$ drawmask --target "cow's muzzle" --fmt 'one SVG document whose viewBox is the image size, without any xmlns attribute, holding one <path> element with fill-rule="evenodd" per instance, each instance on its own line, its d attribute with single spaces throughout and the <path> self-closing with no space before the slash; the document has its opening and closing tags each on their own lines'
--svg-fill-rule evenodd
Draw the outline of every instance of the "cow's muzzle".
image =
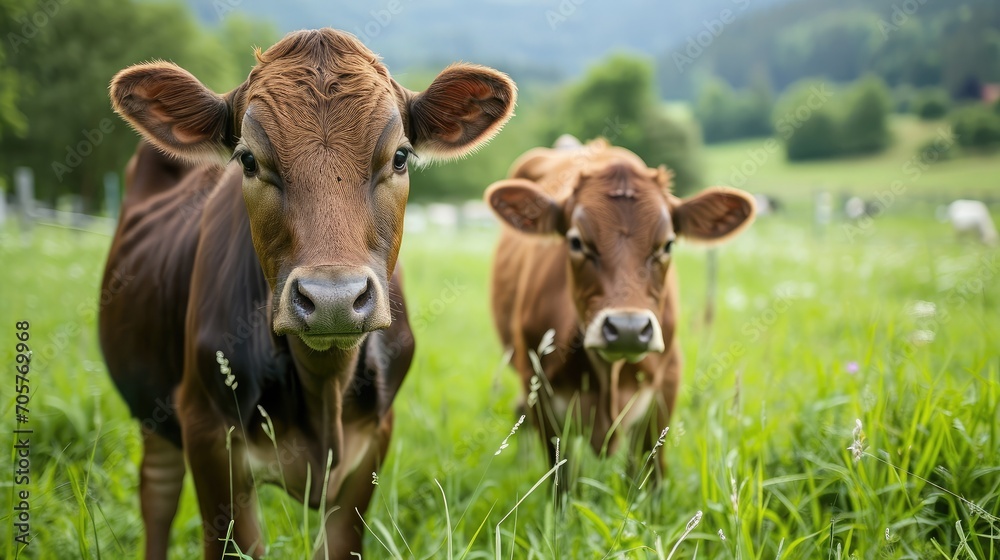
<svg viewBox="0 0 1000 560">
<path fill-rule="evenodd" d="M 665 348 L 661 328 L 657 318 L 650 310 L 626 308 L 612 308 L 599 311 L 585 330 L 584 347 L 597 351 L 603 359 L 612 362 L 624 359 L 632 363 L 640 361 L 650 352 L 663 352 Z"/>
<path fill-rule="evenodd" d="M 277 335 L 298 335 L 306 345 L 316 350 L 324 351 L 333 346 L 346 349 L 358 346 L 368 332 L 386 328 L 390 325 L 389 301 L 382 284 L 369 267 L 335 266 L 298 267 L 290 273 L 283 286 L 274 320 L 274 329 Z"/>
</svg>

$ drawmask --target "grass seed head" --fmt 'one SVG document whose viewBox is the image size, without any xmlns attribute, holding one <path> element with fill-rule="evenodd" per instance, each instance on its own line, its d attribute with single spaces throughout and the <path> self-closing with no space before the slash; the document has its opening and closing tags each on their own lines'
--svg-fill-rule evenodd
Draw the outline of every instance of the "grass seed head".
<svg viewBox="0 0 1000 560">
<path fill-rule="evenodd" d="M 223 351 L 216 351 L 216 360 L 220 368 L 220 372 L 225 378 L 225 385 L 229 387 L 234 391 L 237 387 L 239 383 L 235 381 L 235 377 L 229 366 L 229 361 L 224 356 Z"/>
<path fill-rule="evenodd" d="M 508 441 L 510 437 L 514 436 L 516 432 L 523 422 L 525 418 L 525 415 L 521 415 L 506 438 L 503 441 L 501 445 L 495 453 L 495 456 L 499 455 L 504 449 L 508 447 Z"/>
<path fill-rule="evenodd" d="M 852 444 L 847 449 L 852 452 L 853 459 L 855 463 L 859 462 L 867 448 L 865 435 L 863 431 L 863 426 L 860 419 L 856 419 L 856 423 L 852 432 L 853 440 Z"/>
<path fill-rule="evenodd" d="M 689 533 L 695 529 L 699 525 L 701 521 L 703 516 L 703 512 L 699 509 L 692 518 L 687 524 L 685 530 L 685 534 Z"/>
<path fill-rule="evenodd" d="M 540 356 L 544 356 L 553 352 L 556 348 L 554 344 L 555 336 L 555 329 L 549 329 L 544 334 L 538 346 L 537 353 Z"/>
</svg>

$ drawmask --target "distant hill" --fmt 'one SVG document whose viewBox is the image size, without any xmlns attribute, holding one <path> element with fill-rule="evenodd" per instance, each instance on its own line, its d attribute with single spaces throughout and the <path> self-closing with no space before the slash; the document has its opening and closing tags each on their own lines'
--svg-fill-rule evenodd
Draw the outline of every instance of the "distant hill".
<svg viewBox="0 0 1000 560">
<path fill-rule="evenodd" d="M 745 87 L 763 77 L 778 91 L 803 78 L 819 77 L 838 82 L 851 81 L 866 73 L 877 73 L 891 86 L 944 86 L 956 97 L 973 97 L 980 83 L 1000 82 L 1000 2 L 995 0 L 855 0 L 794 0 L 749 11 L 726 27 L 717 37 L 703 37 L 703 45 L 678 40 L 658 58 L 658 76 L 662 91 L 670 98 L 691 98 L 708 75 L 718 75 L 735 87 Z"/>
<path fill-rule="evenodd" d="M 466 60 L 495 65 L 505 70 L 535 79 L 559 80 L 579 74 L 587 65 L 615 50 L 639 51 L 651 56 L 659 54 L 704 29 L 707 22 L 718 19 L 725 9 L 741 16 L 763 8 L 784 3 L 789 0 L 705 0 L 697 2 L 664 2 L 660 0 L 643 0 L 636 2 L 614 2 L 606 0 L 494 0 L 460 2 L 455 0 L 381 0 L 370 2 L 324 2 L 317 0 L 186 0 L 203 21 L 213 25 L 234 10 L 269 21 L 281 31 L 328 26 L 354 32 L 383 57 L 394 71 L 440 65 L 456 60 Z"/>
</svg>

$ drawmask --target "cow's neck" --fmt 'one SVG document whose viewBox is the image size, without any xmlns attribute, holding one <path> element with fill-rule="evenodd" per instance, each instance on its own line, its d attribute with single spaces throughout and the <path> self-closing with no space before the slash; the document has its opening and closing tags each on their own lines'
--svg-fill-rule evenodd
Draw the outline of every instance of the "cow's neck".
<svg viewBox="0 0 1000 560">
<path fill-rule="evenodd" d="M 309 348 L 298 337 L 288 336 L 288 344 L 293 359 L 295 373 L 302 389 L 302 403 L 309 430 L 317 436 L 320 451 L 324 456 L 329 449 L 333 451 L 333 465 L 338 464 L 343 440 L 343 399 L 345 390 L 349 385 L 354 374 L 360 354 L 359 347 L 348 350 L 342 350 L 334 347 L 324 352 L 318 352 Z"/>
<path fill-rule="evenodd" d="M 231 279 L 245 276 L 251 281 L 234 283 L 245 290 L 236 289 L 231 281 L 217 288 L 218 293 L 230 293 L 234 297 L 226 298 L 220 304 L 219 322 L 213 332 L 240 334 L 241 325 L 234 318 L 254 317 L 262 302 L 266 302 L 266 320 L 253 321 L 253 334 L 245 340 L 238 337 L 238 344 L 226 346 L 225 339 L 220 340 L 219 349 L 226 349 L 235 371 L 249 371 L 270 363 L 275 376 L 294 375 L 298 389 L 279 396 L 267 395 L 282 403 L 284 417 L 297 428 L 315 435 L 318 447 L 314 450 L 320 463 L 324 465 L 328 449 L 334 452 L 334 464 L 338 463 L 342 440 L 342 414 L 343 394 L 353 375 L 360 352 L 358 348 L 346 351 L 333 348 L 326 352 L 318 352 L 309 348 L 296 336 L 276 338 L 273 332 L 273 295 L 253 246 L 249 220 L 242 192 L 242 174 L 233 172 L 221 180 L 220 191 L 210 204 L 219 205 L 211 210 L 214 214 L 231 216 L 230 231 L 220 234 L 207 233 L 206 238 L 214 240 L 237 239 L 241 241 L 230 245 L 225 258 L 217 257 L 212 262 L 222 262 L 224 268 L 217 268 L 211 278 Z M 291 368 L 274 358 L 283 354 L 286 350 L 292 360 Z M 278 383 L 263 390 L 287 390 L 289 385 Z M 239 404 L 243 410 L 253 410 L 255 403 L 248 402 Z M 214 228 L 221 220 L 206 222 Z M 266 374 L 254 376 L 259 383 Z"/>
</svg>

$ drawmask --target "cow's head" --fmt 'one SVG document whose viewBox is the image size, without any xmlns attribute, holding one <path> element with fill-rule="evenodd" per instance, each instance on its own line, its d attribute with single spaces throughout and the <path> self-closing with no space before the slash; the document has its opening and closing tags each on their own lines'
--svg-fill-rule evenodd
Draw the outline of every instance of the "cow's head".
<svg viewBox="0 0 1000 560">
<path fill-rule="evenodd" d="M 703 242 L 720 242 L 734 237 L 752 222 L 755 210 L 753 198 L 741 190 L 713 186 L 692 198 L 680 199 L 670 194 L 671 174 L 664 168 L 650 169 L 632 152 L 597 141 L 571 152 L 544 150 L 530 152 L 513 170 L 513 178 L 494 183 L 486 192 L 486 200 L 505 223 L 526 234 L 561 236 L 570 274 L 571 292 L 584 336 L 584 345 L 609 362 L 625 359 L 635 362 L 651 352 L 663 352 L 671 341 L 665 339 L 660 320 L 671 287 L 667 279 L 674 243 L 678 236 Z M 565 193 L 556 199 L 551 193 Z"/>
<path fill-rule="evenodd" d="M 120 72 L 110 85 L 113 107 L 145 137 L 165 152 L 190 160 L 221 162 L 242 169 L 244 195 L 255 249 L 273 293 L 275 333 L 299 335 L 312 349 L 351 348 L 360 343 L 367 332 L 388 327 L 390 320 L 388 285 L 400 246 L 404 211 L 409 189 L 408 167 L 417 156 L 421 162 L 464 155 L 492 137 L 512 115 L 516 96 L 515 85 L 506 75 L 486 67 L 458 63 L 444 70 L 422 94 L 398 86 L 378 58 L 352 35 L 330 29 L 292 33 L 262 54 L 246 81 L 228 94 L 217 95 L 180 67 L 160 62 L 136 65 Z"/>
</svg>

